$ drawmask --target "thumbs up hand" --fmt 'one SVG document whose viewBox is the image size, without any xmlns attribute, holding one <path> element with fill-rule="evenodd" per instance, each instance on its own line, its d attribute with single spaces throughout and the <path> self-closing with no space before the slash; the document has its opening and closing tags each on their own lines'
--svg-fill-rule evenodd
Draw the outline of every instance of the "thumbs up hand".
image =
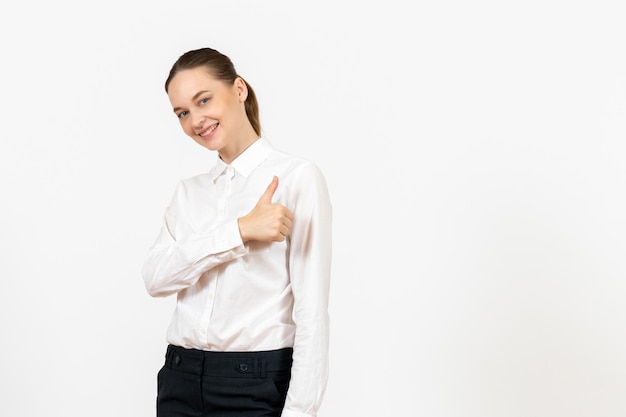
<svg viewBox="0 0 626 417">
<path fill-rule="evenodd" d="M 274 176 L 273 179 L 250 213 L 238 219 L 238 223 L 241 236 L 244 243 L 253 240 L 265 242 L 278 242 L 282 241 L 290 234 L 292 225 L 293 214 L 288 208 L 281 205 L 272 203 L 273 196 L 278 186 L 278 177 Z"/>
</svg>

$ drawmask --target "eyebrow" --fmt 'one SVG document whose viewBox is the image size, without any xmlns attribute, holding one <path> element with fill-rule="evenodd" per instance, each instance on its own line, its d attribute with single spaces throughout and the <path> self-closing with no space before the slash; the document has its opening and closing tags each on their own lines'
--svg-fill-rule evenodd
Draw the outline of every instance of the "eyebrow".
<svg viewBox="0 0 626 417">
<path fill-rule="evenodd" d="M 198 97 L 204 94 L 210 92 L 207 90 L 202 90 L 198 92 L 192 97 L 191 101 L 195 101 Z M 175 113 L 180 110 L 182 110 L 182 108 L 180 107 L 176 107 L 172 109 Z"/>
</svg>

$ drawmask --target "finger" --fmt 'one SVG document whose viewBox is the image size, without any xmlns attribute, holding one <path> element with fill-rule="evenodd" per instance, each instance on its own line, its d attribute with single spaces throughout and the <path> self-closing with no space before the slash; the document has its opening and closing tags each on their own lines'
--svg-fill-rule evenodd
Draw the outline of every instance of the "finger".
<svg viewBox="0 0 626 417">
<path fill-rule="evenodd" d="M 290 228 L 284 225 L 283 224 L 280 228 L 280 232 L 281 236 L 285 237 L 289 235 L 291 231 Z"/>
<path fill-rule="evenodd" d="M 278 186 L 278 177 L 274 176 L 271 183 L 269 185 L 259 200 L 259 202 L 267 203 L 271 204 L 273 195 L 276 190 Z"/>
</svg>

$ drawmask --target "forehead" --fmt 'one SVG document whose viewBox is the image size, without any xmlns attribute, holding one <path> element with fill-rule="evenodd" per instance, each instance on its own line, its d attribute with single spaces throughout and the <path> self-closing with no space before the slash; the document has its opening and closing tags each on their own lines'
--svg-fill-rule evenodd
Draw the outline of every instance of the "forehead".
<svg viewBox="0 0 626 417">
<path fill-rule="evenodd" d="M 183 100 L 188 100 L 194 97 L 199 91 L 208 91 L 215 92 L 223 89 L 227 86 L 221 81 L 217 80 L 204 66 L 191 69 L 183 70 L 177 73 L 172 79 L 168 87 L 168 95 L 170 99 Z"/>
</svg>

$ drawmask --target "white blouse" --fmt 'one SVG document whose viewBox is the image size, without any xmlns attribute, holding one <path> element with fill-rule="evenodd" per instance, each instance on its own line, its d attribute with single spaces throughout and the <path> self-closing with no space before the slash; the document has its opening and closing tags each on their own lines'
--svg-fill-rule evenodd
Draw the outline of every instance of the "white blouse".
<svg viewBox="0 0 626 417">
<path fill-rule="evenodd" d="M 165 215 L 161 231 L 146 257 L 142 273 L 149 295 L 160 297 L 177 294 L 177 303 L 167 334 L 167 342 L 181 347 L 217 351 L 256 351 L 294 347 L 291 381 L 282 417 L 315 416 L 322 400 L 328 375 L 328 345 L 329 327 L 328 304 L 331 258 L 332 209 L 325 180 L 320 170 L 310 161 L 278 151 L 265 138 L 259 138 L 229 165 L 219 159 L 209 172 L 180 181 Z M 279 184 L 272 201 L 285 206 L 295 213 L 291 233 L 283 242 L 269 243 L 254 241 L 243 244 L 236 219 L 250 213 L 275 175 L 279 177 Z"/>
</svg>

